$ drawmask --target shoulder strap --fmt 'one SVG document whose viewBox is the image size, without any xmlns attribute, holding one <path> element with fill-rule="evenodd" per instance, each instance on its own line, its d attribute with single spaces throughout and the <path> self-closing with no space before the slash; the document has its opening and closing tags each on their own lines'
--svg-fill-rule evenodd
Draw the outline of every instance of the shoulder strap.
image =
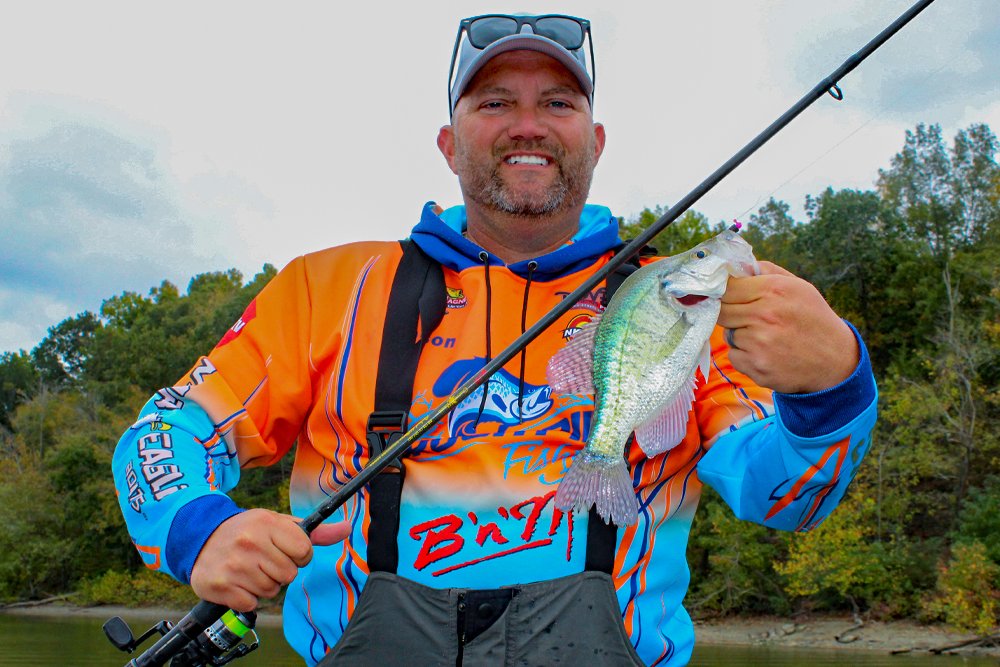
<svg viewBox="0 0 1000 667">
<path fill-rule="evenodd" d="M 407 430 L 416 371 L 422 349 L 443 317 L 446 309 L 446 293 L 441 265 L 432 260 L 411 240 L 400 241 L 403 253 L 392 283 L 384 324 L 375 386 L 374 407 L 367 424 L 367 438 L 370 459 L 376 457 Z M 395 573 L 398 562 L 397 539 L 401 491 L 405 470 L 402 460 L 398 458 L 370 483 L 369 504 L 370 521 L 368 542 L 369 570 Z"/>
<path fill-rule="evenodd" d="M 413 384 L 421 350 L 443 318 L 446 310 L 446 296 L 442 266 L 430 258 L 411 240 L 400 241 L 404 252 L 394 276 L 386 312 L 375 389 L 375 407 L 377 411 L 391 410 L 408 412 L 412 402 Z"/>
</svg>

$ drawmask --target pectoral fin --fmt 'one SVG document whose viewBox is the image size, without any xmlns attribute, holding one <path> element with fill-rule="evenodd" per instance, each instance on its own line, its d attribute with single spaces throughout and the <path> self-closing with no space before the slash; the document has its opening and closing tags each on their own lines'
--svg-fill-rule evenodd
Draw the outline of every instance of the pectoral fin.
<svg viewBox="0 0 1000 667">
<path fill-rule="evenodd" d="M 572 339 L 550 359 L 546 370 L 547 380 L 553 392 L 564 394 L 591 394 L 595 393 L 593 379 L 593 363 L 595 336 L 600 318 L 599 313 L 588 323 L 582 326 Z"/>
</svg>

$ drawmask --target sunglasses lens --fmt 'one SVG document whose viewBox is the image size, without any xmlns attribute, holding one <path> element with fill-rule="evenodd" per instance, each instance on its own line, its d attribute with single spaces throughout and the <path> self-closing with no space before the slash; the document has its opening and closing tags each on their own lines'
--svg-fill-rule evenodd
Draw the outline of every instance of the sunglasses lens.
<svg viewBox="0 0 1000 667">
<path fill-rule="evenodd" d="M 570 18 L 550 16 L 537 19 L 534 26 L 535 33 L 552 40 L 571 51 L 578 49 L 583 45 L 584 37 L 584 27 L 578 22 Z"/>
<path fill-rule="evenodd" d="M 499 17 L 495 16 L 481 18 L 474 21 L 467 28 L 468 39 L 472 46 L 478 49 L 484 49 L 497 40 L 517 33 L 518 23 L 515 19 L 508 17 Z"/>
</svg>

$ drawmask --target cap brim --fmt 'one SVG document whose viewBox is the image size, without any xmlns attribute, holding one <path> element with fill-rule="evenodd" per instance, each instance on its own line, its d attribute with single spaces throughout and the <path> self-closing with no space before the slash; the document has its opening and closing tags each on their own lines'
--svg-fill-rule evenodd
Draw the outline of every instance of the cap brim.
<svg viewBox="0 0 1000 667">
<path fill-rule="evenodd" d="M 593 97 L 593 83 L 583 62 L 568 51 L 548 38 L 528 33 L 518 33 L 501 39 L 491 44 L 474 56 L 473 60 L 464 70 L 460 70 L 452 88 L 452 114 L 459 99 L 477 73 L 493 58 L 505 52 L 517 50 L 529 50 L 542 53 L 555 59 L 574 75 L 580 85 L 582 91 L 592 103 Z M 474 48 L 466 43 L 462 49 Z"/>
</svg>

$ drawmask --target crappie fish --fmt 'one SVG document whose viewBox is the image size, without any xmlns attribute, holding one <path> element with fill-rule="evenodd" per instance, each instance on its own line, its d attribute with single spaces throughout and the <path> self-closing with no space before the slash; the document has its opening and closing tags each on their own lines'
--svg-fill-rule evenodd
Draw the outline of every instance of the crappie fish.
<svg viewBox="0 0 1000 667">
<path fill-rule="evenodd" d="M 639 506 L 623 453 L 627 440 L 632 432 L 648 457 L 670 450 L 684 438 L 696 383 L 696 368 L 707 378 L 710 365 L 709 337 L 715 327 L 729 276 L 747 276 L 759 273 L 751 246 L 731 228 L 689 250 L 638 269 L 624 281 L 603 313 L 586 325 L 548 362 L 547 378 L 554 393 L 595 393 L 595 408 L 590 435 L 584 448 L 576 455 L 555 496 L 558 509 L 587 512 L 593 504 L 605 521 L 613 520 L 618 526 L 635 523 Z"/>
</svg>

